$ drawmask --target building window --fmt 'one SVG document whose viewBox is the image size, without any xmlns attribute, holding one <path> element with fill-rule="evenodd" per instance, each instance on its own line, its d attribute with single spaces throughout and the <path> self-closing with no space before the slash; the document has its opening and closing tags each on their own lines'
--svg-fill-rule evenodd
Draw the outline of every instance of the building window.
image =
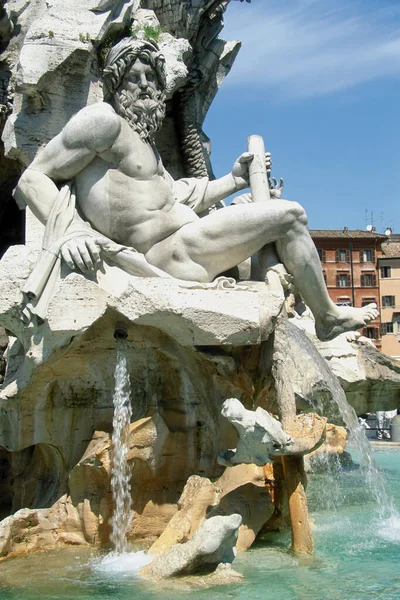
<svg viewBox="0 0 400 600">
<path fill-rule="evenodd" d="M 361 302 L 361 306 L 364 307 L 369 304 L 374 303 L 376 304 L 376 297 L 363 297 Z"/>
<path fill-rule="evenodd" d="M 384 266 L 380 268 L 381 278 L 391 278 L 391 266 Z"/>
<path fill-rule="evenodd" d="M 361 287 L 376 287 L 376 275 L 373 273 L 366 273 L 361 275 Z"/>
<path fill-rule="evenodd" d="M 322 249 L 317 249 L 318 254 L 321 262 L 326 262 L 326 250 Z"/>
<path fill-rule="evenodd" d="M 378 339 L 378 328 L 374 327 L 366 327 L 368 328 L 364 328 L 363 333 L 364 336 L 370 339 L 374 339 L 374 340 Z"/>
<path fill-rule="evenodd" d="M 394 308 L 395 306 L 395 296 L 391 295 L 385 295 L 387 296 L 382 296 L 382 307 L 385 308 Z"/>
<path fill-rule="evenodd" d="M 350 261 L 350 255 L 349 250 L 345 249 L 337 249 L 336 252 L 336 262 L 346 262 L 346 263 Z"/>
<path fill-rule="evenodd" d="M 346 273 L 338 273 L 336 276 L 336 287 L 350 287 L 351 283 L 350 282 L 350 274 Z"/>
<path fill-rule="evenodd" d="M 369 262 L 375 262 L 375 250 L 373 249 L 365 249 L 360 251 L 360 262 L 364 263 Z"/>
<path fill-rule="evenodd" d="M 393 322 L 384 322 L 386 323 L 381 323 L 381 335 L 383 335 L 394 332 L 394 329 Z"/>
</svg>

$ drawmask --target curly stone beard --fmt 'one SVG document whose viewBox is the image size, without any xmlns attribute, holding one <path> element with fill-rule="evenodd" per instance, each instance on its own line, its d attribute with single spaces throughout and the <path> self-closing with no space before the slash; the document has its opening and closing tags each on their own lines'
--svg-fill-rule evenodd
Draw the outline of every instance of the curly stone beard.
<svg viewBox="0 0 400 600">
<path fill-rule="evenodd" d="M 139 134 L 141 139 L 145 141 L 153 138 L 154 133 L 160 129 L 165 113 L 166 108 L 164 99 L 164 95 L 162 91 L 155 91 L 151 89 L 146 90 L 147 98 L 140 98 L 142 91 L 138 91 L 133 93 L 124 89 L 115 92 L 113 100 L 113 105 L 118 115 L 125 119 L 129 124 L 133 130 Z"/>
</svg>

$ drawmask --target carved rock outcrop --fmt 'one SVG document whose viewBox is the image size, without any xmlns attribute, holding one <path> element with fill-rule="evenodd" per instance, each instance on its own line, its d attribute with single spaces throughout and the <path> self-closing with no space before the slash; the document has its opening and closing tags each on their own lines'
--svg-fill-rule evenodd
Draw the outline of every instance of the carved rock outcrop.
<svg viewBox="0 0 400 600">
<path fill-rule="evenodd" d="M 221 564 L 231 564 L 236 556 L 236 542 L 238 530 L 242 521 L 241 516 L 235 513 L 228 516 L 217 516 L 211 517 L 205 521 L 190 540 L 184 543 L 174 545 L 164 554 L 159 555 L 148 565 L 141 569 L 140 573 L 142 577 L 153 579 L 162 579 L 176 575 L 197 572 L 203 569 L 214 570 Z"/>
<path fill-rule="evenodd" d="M 316 338 L 313 319 L 309 316 L 299 317 L 290 321 L 306 332 L 319 352 L 339 381 L 349 403 L 355 410 L 358 415 L 379 410 L 392 410 L 400 406 L 400 367 L 398 363 L 376 349 L 370 341 L 357 333 L 345 333 L 328 342 L 321 342 Z"/>
</svg>

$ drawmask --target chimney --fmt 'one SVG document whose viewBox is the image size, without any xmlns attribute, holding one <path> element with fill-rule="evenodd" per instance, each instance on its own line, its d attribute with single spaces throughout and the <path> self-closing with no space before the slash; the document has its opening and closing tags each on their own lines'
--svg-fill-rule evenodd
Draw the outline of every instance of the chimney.
<svg viewBox="0 0 400 600">
<path fill-rule="evenodd" d="M 349 230 L 347 226 L 346 225 L 343 229 L 343 233 L 346 234 L 350 233 L 349 232 Z"/>
<path fill-rule="evenodd" d="M 376 227 L 374 226 L 371 227 L 371 232 L 374 233 L 376 233 Z"/>
<path fill-rule="evenodd" d="M 392 234 L 392 229 L 393 228 L 389 227 L 387 229 L 386 227 L 385 234 L 386 235 L 390 237 Z"/>
</svg>

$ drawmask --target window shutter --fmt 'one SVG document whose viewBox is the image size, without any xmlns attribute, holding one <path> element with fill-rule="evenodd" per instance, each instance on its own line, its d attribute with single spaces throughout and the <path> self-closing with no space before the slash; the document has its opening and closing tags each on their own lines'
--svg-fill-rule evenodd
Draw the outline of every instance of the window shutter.
<svg viewBox="0 0 400 600">
<path fill-rule="evenodd" d="M 340 262 L 340 257 L 339 250 L 336 250 L 335 255 L 336 253 L 336 262 Z"/>
<path fill-rule="evenodd" d="M 371 261 L 374 262 L 375 262 L 376 258 L 375 260 L 375 251 L 376 250 L 372 249 L 371 253 L 372 257 L 371 255 Z"/>
<path fill-rule="evenodd" d="M 322 249 L 321 254 L 322 262 L 326 262 L 326 250 Z"/>
<path fill-rule="evenodd" d="M 361 275 L 361 287 L 365 287 L 365 276 L 363 275 Z"/>
<path fill-rule="evenodd" d="M 340 277 L 338 273 L 336 276 L 336 287 L 339 287 L 340 285 Z"/>
<path fill-rule="evenodd" d="M 374 274 L 371 276 L 372 282 L 372 287 L 376 287 L 376 274 Z"/>
<path fill-rule="evenodd" d="M 348 249 L 346 249 L 346 262 L 349 263 L 350 261 L 350 253 Z"/>
<path fill-rule="evenodd" d="M 361 250 L 359 254 L 359 259 L 361 263 L 364 262 L 363 259 L 363 251 Z"/>
</svg>

